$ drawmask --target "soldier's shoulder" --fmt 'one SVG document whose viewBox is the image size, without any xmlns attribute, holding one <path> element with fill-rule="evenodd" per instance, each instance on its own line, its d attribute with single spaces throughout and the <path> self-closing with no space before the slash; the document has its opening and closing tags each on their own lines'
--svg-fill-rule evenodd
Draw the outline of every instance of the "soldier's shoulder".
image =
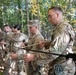
<svg viewBox="0 0 76 75">
<path fill-rule="evenodd" d="M 39 35 L 34 39 L 39 41 L 40 40 L 44 40 L 44 37 L 41 35 Z"/>
<path fill-rule="evenodd" d="M 61 24 L 58 28 L 58 31 L 61 32 L 66 31 L 70 29 L 74 29 L 72 27 L 68 22 L 65 21 L 62 23 Z"/>
<path fill-rule="evenodd" d="M 65 24 L 61 24 L 57 29 L 58 32 L 61 33 L 65 31 L 66 25 Z"/>
</svg>

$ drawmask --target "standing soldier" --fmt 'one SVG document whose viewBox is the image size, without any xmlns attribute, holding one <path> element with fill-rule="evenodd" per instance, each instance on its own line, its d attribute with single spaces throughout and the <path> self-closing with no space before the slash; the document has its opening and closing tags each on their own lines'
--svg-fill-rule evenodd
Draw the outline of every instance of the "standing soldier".
<svg viewBox="0 0 76 75">
<path fill-rule="evenodd" d="M 4 60 L 6 64 L 8 66 L 5 66 L 3 74 L 4 72 L 4 75 L 8 75 L 8 68 L 9 66 L 7 61 L 6 63 L 6 57 L 10 52 L 11 48 L 11 42 L 13 33 L 11 27 L 9 25 L 5 25 L 4 24 L 3 29 L 5 33 L 5 37 L 6 47 L 6 54 L 4 59 L 5 59 L 5 60 Z"/>
<path fill-rule="evenodd" d="M 23 69 L 24 71 L 23 66 L 24 62 L 23 59 L 23 55 L 26 51 L 24 49 L 20 49 L 24 47 L 25 43 L 29 42 L 28 41 L 28 39 L 27 35 L 26 35 L 22 33 L 21 33 L 20 29 L 21 31 L 21 26 L 19 25 L 15 25 L 13 28 L 13 34 L 11 42 L 12 42 L 12 51 L 11 52 L 13 53 L 10 53 L 11 62 L 9 70 L 9 75 L 13 75 L 11 74 L 18 75 L 23 75 L 24 72 Z"/>
<path fill-rule="evenodd" d="M 73 53 L 72 49 L 73 47 L 75 35 L 73 30 L 72 26 L 63 19 L 63 15 L 62 10 L 60 7 L 56 6 L 49 8 L 48 13 L 48 18 L 50 23 L 54 26 L 55 26 L 55 30 L 54 28 L 53 33 L 51 37 L 51 41 L 49 42 L 42 42 L 41 45 L 47 47 L 48 44 L 49 47 L 49 51 L 53 53 L 62 54 L 64 54 Z M 75 65 L 72 59 L 73 58 L 65 59 L 65 57 L 59 57 L 55 55 L 51 55 L 50 63 L 49 64 L 50 66 L 49 75 L 74 75 L 75 71 Z"/>
<path fill-rule="evenodd" d="M 27 48 L 28 46 L 27 51 L 28 49 L 31 50 L 43 50 L 43 49 L 39 44 L 40 41 L 44 41 L 44 39 L 40 32 L 39 31 L 38 27 L 39 23 L 39 21 L 37 20 L 30 20 L 29 23 L 28 28 L 29 26 L 30 35 L 28 41 L 28 43 Z M 37 53 L 29 51 L 29 52 L 27 55 L 26 53 L 24 57 L 26 62 L 28 62 L 27 75 L 40 75 L 39 69 L 40 71 L 40 65 L 36 62 L 39 62 L 37 61 L 41 59 L 43 55 L 41 53 Z"/>
</svg>

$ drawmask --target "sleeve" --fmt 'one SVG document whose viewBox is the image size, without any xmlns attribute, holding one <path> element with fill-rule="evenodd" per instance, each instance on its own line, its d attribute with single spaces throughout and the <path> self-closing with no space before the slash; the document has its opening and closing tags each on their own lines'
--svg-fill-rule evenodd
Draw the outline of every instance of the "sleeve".
<svg viewBox="0 0 76 75">
<path fill-rule="evenodd" d="M 29 42 L 28 41 L 28 36 L 25 36 L 25 43 Z"/>
<path fill-rule="evenodd" d="M 42 53 L 32 52 L 31 53 L 35 54 L 35 60 L 39 61 L 45 59 L 46 57 L 46 55 Z M 44 38 L 41 36 L 37 36 L 35 39 L 34 44 L 38 44 L 40 41 L 44 41 Z M 39 50 L 43 51 L 43 47 L 42 49 L 38 46 L 40 45 L 36 45 L 32 47 L 32 50 Z"/>
<path fill-rule="evenodd" d="M 66 49 L 70 39 L 68 34 L 64 31 L 66 31 L 66 26 L 64 24 L 63 26 L 58 28 L 58 29 L 55 30 L 53 35 L 54 37 L 51 43 L 53 45 L 51 45 L 49 50 L 51 51 L 49 52 L 60 54 L 62 54 Z M 56 35 L 55 36 L 55 34 L 56 34 Z"/>
<path fill-rule="evenodd" d="M 70 40 L 66 49 L 68 52 L 69 53 L 73 53 L 73 49 L 72 51 L 73 47 L 73 46 L 75 38 L 75 34 L 73 29 L 71 25 L 67 25 L 67 31 L 70 37 Z"/>
<path fill-rule="evenodd" d="M 18 57 L 18 59 L 22 59 L 24 54 L 26 53 L 26 50 L 22 49 L 21 49 L 17 51 Z M 24 44 L 28 42 L 28 38 L 27 35 L 23 35 L 22 37 L 24 38 L 20 38 L 24 41 L 22 41 L 24 45 L 26 45 Z"/>
<path fill-rule="evenodd" d="M 75 38 L 75 34 L 73 29 L 71 25 L 67 26 L 67 29 L 71 39 L 72 40 L 76 39 Z"/>
</svg>

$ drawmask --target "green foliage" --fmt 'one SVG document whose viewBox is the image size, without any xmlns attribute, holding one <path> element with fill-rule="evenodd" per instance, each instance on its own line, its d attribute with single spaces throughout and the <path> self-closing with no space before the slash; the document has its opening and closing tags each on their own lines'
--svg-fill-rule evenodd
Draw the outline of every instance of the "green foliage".
<svg viewBox="0 0 76 75">
<path fill-rule="evenodd" d="M 50 8 L 52 6 L 56 6 L 56 5 L 60 6 L 63 10 L 64 15 L 65 17 L 68 21 L 69 22 L 74 26 L 76 23 L 76 3 L 75 5 L 76 1 L 76 0 L 62 0 L 64 1 L 60 0 L 39 0 L 39 3 L 38 0 L 0 0 L 0 15 L 1 13 L 0 18 L 0 27 L 2 27 L 5 23 L 6 25 L 6 23 L 10 25 L 19 24 L 22 26 L 22 31 L 25 32 L 23 31 L 28 31 L 27 28 L 27 26 L 28 20 L 33 19 L 39 19 L 41 23 L 40 27 L 43 28 L 44 28 L 45 33 L 49 33 L 47 32 L 51 31 L 52 27 L 48 21 L 47 12 L 49 7 Z M 26 1 L 28 1 L 28 4 L 26 4 Z M 28 9 L 28 10 L 25 9 L 29 8 Z M 26 13 L 27 11 L 27 15 Z M 31 2 L 33 3 L 30 3 Z"/>
<path fill-rule="evenodd" d="M 41 18 L 40 18 L 42 22 L 41 26 L 42 24 L 42 31 L 45 32 L 44 34 L 45 35 L 45 33 L 50 33 L 49 35 L 49 37 L 51 33 L 50 32 L 51 30 L 52 32 L 52 27 L 48 21 L 47 12 L 48 12 L 48 8 L 50 8 L 52 6 L 59 6 L 63 9 L 64 17 L 67 21 L 68 20 L 69 23 L 72 24 L 73 28 L 76 23 L 76 3 L 75 5 L 76 1 L 76 0 L 71 0 L 73 1 L 69 0 L 62 0 L 64 1 L 60 0 L 46 0 L 48 1 L 43 0 L 41 1 L 40 2 L 40 10 Z M 44 31 L 43 30 L 44 28 Z"/>
</svg>

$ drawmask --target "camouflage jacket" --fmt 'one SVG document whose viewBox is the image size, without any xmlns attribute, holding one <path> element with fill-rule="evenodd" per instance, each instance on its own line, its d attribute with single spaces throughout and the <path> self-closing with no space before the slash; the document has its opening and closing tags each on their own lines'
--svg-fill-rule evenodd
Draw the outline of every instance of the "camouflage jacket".
<svg viewBox="0 0 76 75">
<path fill-rule="evenodd" d="M 62 19 L 58 25 L 57 25 L 53 31 L 53 36 L 52 34 L 51 42 L 52 46 L 50 46 L 50 51 L 52 52 L 61 54 L 65 52 L 73 53 L 72 49 L 74 42 L 75 35 L 73 30 L 72 26 L 63 20 Z"/>
</svg>

